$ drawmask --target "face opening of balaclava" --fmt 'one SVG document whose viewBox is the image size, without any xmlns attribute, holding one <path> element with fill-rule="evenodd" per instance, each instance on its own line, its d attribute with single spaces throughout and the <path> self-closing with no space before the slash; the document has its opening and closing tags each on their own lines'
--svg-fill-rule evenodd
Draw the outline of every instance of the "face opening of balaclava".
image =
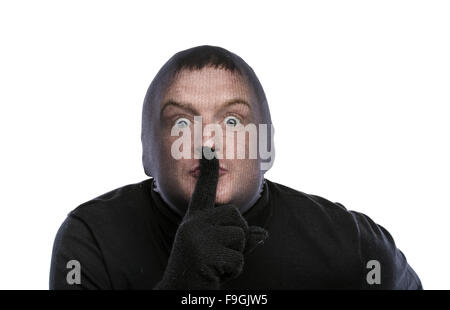
<svg viewBox="0 0 450 310">
<path fill-rule="evenodd" d="M 215 150 L 220 164 L 220 175 L 216 195 L 216 205 L 233 204 L 242 212 L 248 210 L 258 199 L 263 188 L 264 174 L 272 166 L 274 158 L 273 129 L 267 100 L 263 89 L 253 69 L 240 57 L 220 47 L 208 46 L 199 46 L 176 53 L 169 59 L 159 71 L 149 86 L 144 102 L 142 116 L 142 128 L 143 164 L 146 175 L 154 178 L 157 190 L 165 202 L 180 215 L 185 212 L 196 183 L 199 158 L 202 146 L 208 146 Z M 237 131 L 242 130 L 244 139 L 238 140 L 239 133 L 233 134 L 231 141 L 224 133 L 231 128 Z M 239 151 L 246 150 L 240 156 Z"/>
</svg>

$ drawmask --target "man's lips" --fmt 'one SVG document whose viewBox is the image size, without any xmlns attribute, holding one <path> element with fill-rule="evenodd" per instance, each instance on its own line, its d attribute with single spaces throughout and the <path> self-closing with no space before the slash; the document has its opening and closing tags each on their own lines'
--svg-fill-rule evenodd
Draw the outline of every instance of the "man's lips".
<svg viewBox="0 0 450 310">
<path fill-rule="evenodd" d="M 189 172 L 192 176 L 197 177 L 199 176 L 199 173 L 200 171 L 198 166 L 196 167 L 195 168 L 190 170 Z M 229 172 L 228 171 L 228 170 L 222 167 L 219 167 L 219 177 Z"/>
</svg>

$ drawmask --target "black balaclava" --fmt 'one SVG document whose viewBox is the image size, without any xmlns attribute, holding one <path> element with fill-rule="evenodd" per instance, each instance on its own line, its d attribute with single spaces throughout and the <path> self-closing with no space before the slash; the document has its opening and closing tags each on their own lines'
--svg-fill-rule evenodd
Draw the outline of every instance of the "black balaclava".
<svg viewBox="0 0 450 310">
<path fill-rule="evenodd" d="M 261 168 L 258 173 L 259 191 L 248 193 L 248 198 L 237 207 L 242 211 L 247 211 L 257 200 L 264 185 L 264 173 L 269 170 L 273 163 L 274 158 L 273 129 L 267 100 L 262 86 L 252 68 L 240 57 L 220 47 L 206 45 L 188 49 L 177 53 L 168 60 L 159 71 L 148 88 L 144 101 L 142 116 L 142 129 L 141 138 L 143 149 L 143 165 L 146 174 L 154 178 L 157 189 L 164 201 L 179 214 L 183 214 L 186 209 L 188 203 L 187 199 L 182 200 L 176 197 L 176 189 L 160 181 L 164 172 L 158 168 L 164 156 L 171 156 L 171 154 L 162 154 L 161 147 L 161 129 L 160 110 L 164 93 L 171 84 L 177 73 L 184 69 L 195 70 L 200 70 L 205 67 L 209 66 L 219 69 L 223 69 L 238 73 L 245 79 L 254 96 L 259 116 L 259 124 L 268 124 L 267 141 L 261 141 L 267 145 L 262 146 L 258 142 L 258 155 L 261 147 L 271 153 L 270 158 L 258 158 Z"/>
</svg>

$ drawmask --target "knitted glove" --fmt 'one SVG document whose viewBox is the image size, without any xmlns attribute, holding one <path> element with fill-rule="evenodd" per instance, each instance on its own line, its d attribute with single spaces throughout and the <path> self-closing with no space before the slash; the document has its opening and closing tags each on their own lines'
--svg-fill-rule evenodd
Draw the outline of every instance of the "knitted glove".
<svg viewBox="0 0 450 310">
<path fill-rule="evenodd" d="M 219 170 L 219 162 L 214 156 L 211 160 L 205 159 L 205 153 L 212 150 L 204 147 L 204 154 L 200 160 L 200 173 L 186 213 L 176 233 L 168 263 L 162 279 L 155 287 L 155 289 L 220 289 L 220 285 L 226 281 L 237 277 L 242 271 L 244 263 L 244 255 L 252 251 L 258 244 L 263 243 L 268 236 L 268 232 L 261 227 L 249 226 L 237 208 L 231 205 L 215 206 L 215 201 Z"/>
</svg>

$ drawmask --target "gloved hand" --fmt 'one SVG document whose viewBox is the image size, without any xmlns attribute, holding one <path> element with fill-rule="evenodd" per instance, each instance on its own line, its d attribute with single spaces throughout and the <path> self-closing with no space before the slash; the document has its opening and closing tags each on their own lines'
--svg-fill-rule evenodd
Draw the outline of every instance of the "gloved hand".
<svg viewBox="0 0 450 310">
<path fill-rule="evenodd" d="M 244 263 L 244 254 L 251 252 L 258 244 L 263 243 L 268 236 L 268 232 L 263 228 L 255 226 L 249 226 L 237 208 L 231 205 L 214 206 L 219 174 L 219 162 L 214 156 L 211 160 L 205 159 L 205 153 L 212 150 L 204 147 L 202 159 L 200 159 L 200 173 L 186 213 L 176 233 L 168 263 L 162 279 L 153 289 L 220 289 L 220 285 L 226 281 L 237 277 L 242 271 Z"/>
</svg>

